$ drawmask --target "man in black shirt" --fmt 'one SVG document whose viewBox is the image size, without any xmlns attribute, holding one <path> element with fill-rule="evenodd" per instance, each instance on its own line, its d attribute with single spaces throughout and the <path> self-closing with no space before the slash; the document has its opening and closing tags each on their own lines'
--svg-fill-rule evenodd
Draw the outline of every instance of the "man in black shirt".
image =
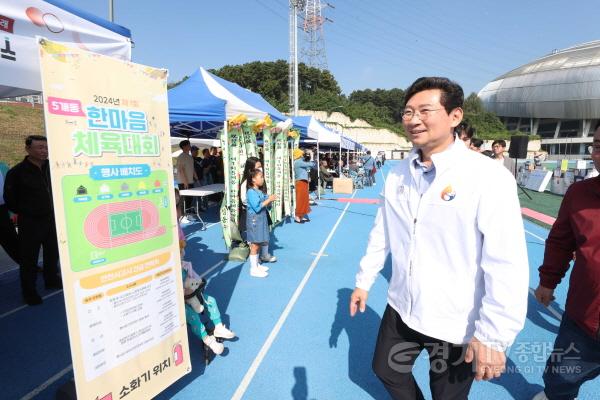
<svg viewBox="0 0 600 400">
<path fill-rule="evenodd" d="M 191 154 L 194 161 L 194 169 L 196 173 L 199 186 L 200 185 L 202 185 L 203 180 L 203 176 L 202 163 L 203 159 L 199 156 L 199 148 L 196 146 L 192 146 L 191 149 Z"/>
<path fill-rule="evenodd" d="M 20 275 L 22 292 L 25 302 L 30 305 L 42 304 L 42 300 L 36 289 L 36 272 L 40 249 L 43 245 L 43 272 L 46 289 L 57 289 L 62 288 L 62 283 L 58 273 L 58 249 L 52 197 L 47 141 L 43 136 L 32 135 L 26 138 L 26 147 L 27 155 L 24 160 L 9 170 L 6 176 L 4 191 L 4 198 L 8 209 L 18 215 L 18 230 L 20 265 Z"/>
</svg>

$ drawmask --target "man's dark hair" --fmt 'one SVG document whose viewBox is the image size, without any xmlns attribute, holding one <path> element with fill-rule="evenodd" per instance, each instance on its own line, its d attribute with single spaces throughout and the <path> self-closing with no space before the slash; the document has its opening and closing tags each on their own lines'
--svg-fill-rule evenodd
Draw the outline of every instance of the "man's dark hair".
<svg viewBox="0 0 600 400">
<path fill-rule="evenodd" d="M 47 138 L 45 136 L 37 135 L 30 135 L 25 139 L 25 143 L 27 147 L 31 146 L 32 142 L 35 141 L 42 141 L 47 142 Z"/>
<path fill-rule="evenodd" d="M 465 122 L 461 122 L 456 128 L 456 132 L 460 135 L 464 133 L 467 138 L 472 139 L 476 133 L 476 129 Z"/>
<path fill-rule="evenodd" d="M 507 145 L 505 140 L 494 140 L 492 144 L 492 147 L 496 145 L 497 144 L 498 144 L 503 147 L 506 148 Z"/>
<path fill-rule="evenodd" d="M 179 147 L 182 149 L 186 146 L 187 146 L 191 144 L 189 140 L 184 140 L 179 143 Z"/>
<path fill-rule="evenodd" d="M 366 153 L 367 155 L 371 155 L 371 151 L 369 149 Z"/>
<path fill-rule="evenodd" d="M 599 120 L 596 125 L 594 129 L 594 132 L 598 130 L 599 127 L 600 129 L 600 120 Z"/>
<path fill-rule="evenodd" d="M 194 146 L 191 147 L 191 150 L 192 152 L 200 150 L 199 149 L 199 147 L 198 147 L 194 145 Z"/>
<path fill-rule="evenodd" d="M 476 138 L 472 138 L 471 141 L 471 145 L 476 148 L 479 149 L 483 144 L 483 140 Z"/>
<path fill-rule="evenodd" d="M 440 103 L 445 109 L 448 114 L 454 109 L 463 106 L 464 98 L 464 92 L 460 85 L 444 77 L 421 77 L 411 84 L 411 85 L 407 90 L 406 89 L 404 107 L 414 95 L 425 90 L 433 90 L 437 89 L 441 91 Z"/>
</svg>

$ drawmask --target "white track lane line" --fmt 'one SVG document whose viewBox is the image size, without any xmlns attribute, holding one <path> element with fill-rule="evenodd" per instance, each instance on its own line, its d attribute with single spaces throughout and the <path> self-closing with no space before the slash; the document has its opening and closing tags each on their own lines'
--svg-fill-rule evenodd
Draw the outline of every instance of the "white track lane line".
<svg viewBox="0 0 600 400">
<path fill-rule="evenodd" d="M 529 231 L 525 230 L 525 234 L 526 233 L 539 240 L 543 242 L 544 244 L 545 242 L 547 240 Z"/>
<path fill-rule="evenodd" d="M 16 308 L 12 310 L 0 315 L 0 319 L 4 318 L 17 312 L 30 306 L 26 305 L 23 305 L 21 306 Z M 63 292 L 62 290 L 58 290 L 45 296 L 41 299 L 45 300 L 51 297 Z"/>
<path fill-rule="evenodd" d="M 53 376 L 36 388 L 21 398 L 20 400 L 28 400 L 32 399 L 43 391 L 66 374 L 72 371 L 72 365 L 70 365 L 64 369 Z M 202 277 L 208 274 L 226 262 L 222 260 L 211 267 L 200 275 Z M 22 306 L 8 313 L 2 315 L 0 318 L 2 318 L 28 306 Z M 43 298 L 45 299 L 58 293 L 63 291 L 58 291 Z"/>
<path fill-rule="evenodd" d="M 20 400 L 28 400 L 32 399 L 38 395 L 48 387 L 65 375 L 71 371 L 72 371 L 72 365 L 70 365 L 50 378 L 42 384 L 21 398 Z"/>
<path fill-rule="evenodd" d="M 249 386 L 258 369 L 277 336 L 292 310 L 318 263 L 326 248 L 337 229 L 351 203 L 348 203 L 342 213 L 333 227 L 314 260 L 298 286 L 274 327 L 245 375 L 231 399 L 234 400 L 240 400 L 245 393 Z M 357 192 L 355 190 L 351 198 L 353 199 Z"/>
<path fill-rule="evenodd" d="M 560 321 L 562 321 L 562 317 L 561 313 L 556 310 L 551 306 L 547 306 L 549 307 L 546 307 L 550 313 Z M 525 230 L 525 234 L 526 233 L 539 240 L 545 243 L 545 239 L 529 231 Z M 534 289 L 530 288 L 529 289 L 530 294 L 535 297 L 535 293 Z"/>
</svg>

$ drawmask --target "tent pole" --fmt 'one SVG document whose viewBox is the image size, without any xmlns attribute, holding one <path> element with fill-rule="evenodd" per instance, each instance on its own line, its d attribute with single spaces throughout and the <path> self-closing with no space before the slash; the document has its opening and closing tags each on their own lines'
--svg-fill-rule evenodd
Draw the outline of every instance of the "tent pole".
<svg viewBox="0 0 600 400">
<path fill-rule="evenodd" d="M 317 139 L 317 157 L 316 155 L 317 163 L 317 173 L 318 177 L 317 188 L 318 198 L 320 201 L 320 191 L 321 187 L 320 176 L 320 157 L 319 146 L 319 142 Z"/>
<path fill-rule="evenodd" d="M 350 151 L 348 148 L 346 156 L 346 168 L 350 169 L 349 168 L 349 161 L 350 155 Z"/>
<path fill-rule="evenodd" d="M 342 142 L 343 134 L 340 134 L 340 142 L 339 149 L 338 168 L 338 174 L 340 178 L 342 175 L 341 167 L 342 153 Z"/>
</svg>

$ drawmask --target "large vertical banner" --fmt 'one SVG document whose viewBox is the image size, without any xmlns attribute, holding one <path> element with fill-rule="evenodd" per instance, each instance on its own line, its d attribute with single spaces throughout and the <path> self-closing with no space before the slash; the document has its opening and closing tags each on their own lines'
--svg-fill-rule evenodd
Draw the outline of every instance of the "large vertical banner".
<svg viewBox="0 0 600 400">
<path fill-rule="evenodd" d="M 174 200 L 166 88 L 167 71 L 126 62 L 41 40 L 39 48 L 55 211 L 66 309 L 78 399 L 150 399 L 192 369 L 189 357 Z"/>
</svg>

